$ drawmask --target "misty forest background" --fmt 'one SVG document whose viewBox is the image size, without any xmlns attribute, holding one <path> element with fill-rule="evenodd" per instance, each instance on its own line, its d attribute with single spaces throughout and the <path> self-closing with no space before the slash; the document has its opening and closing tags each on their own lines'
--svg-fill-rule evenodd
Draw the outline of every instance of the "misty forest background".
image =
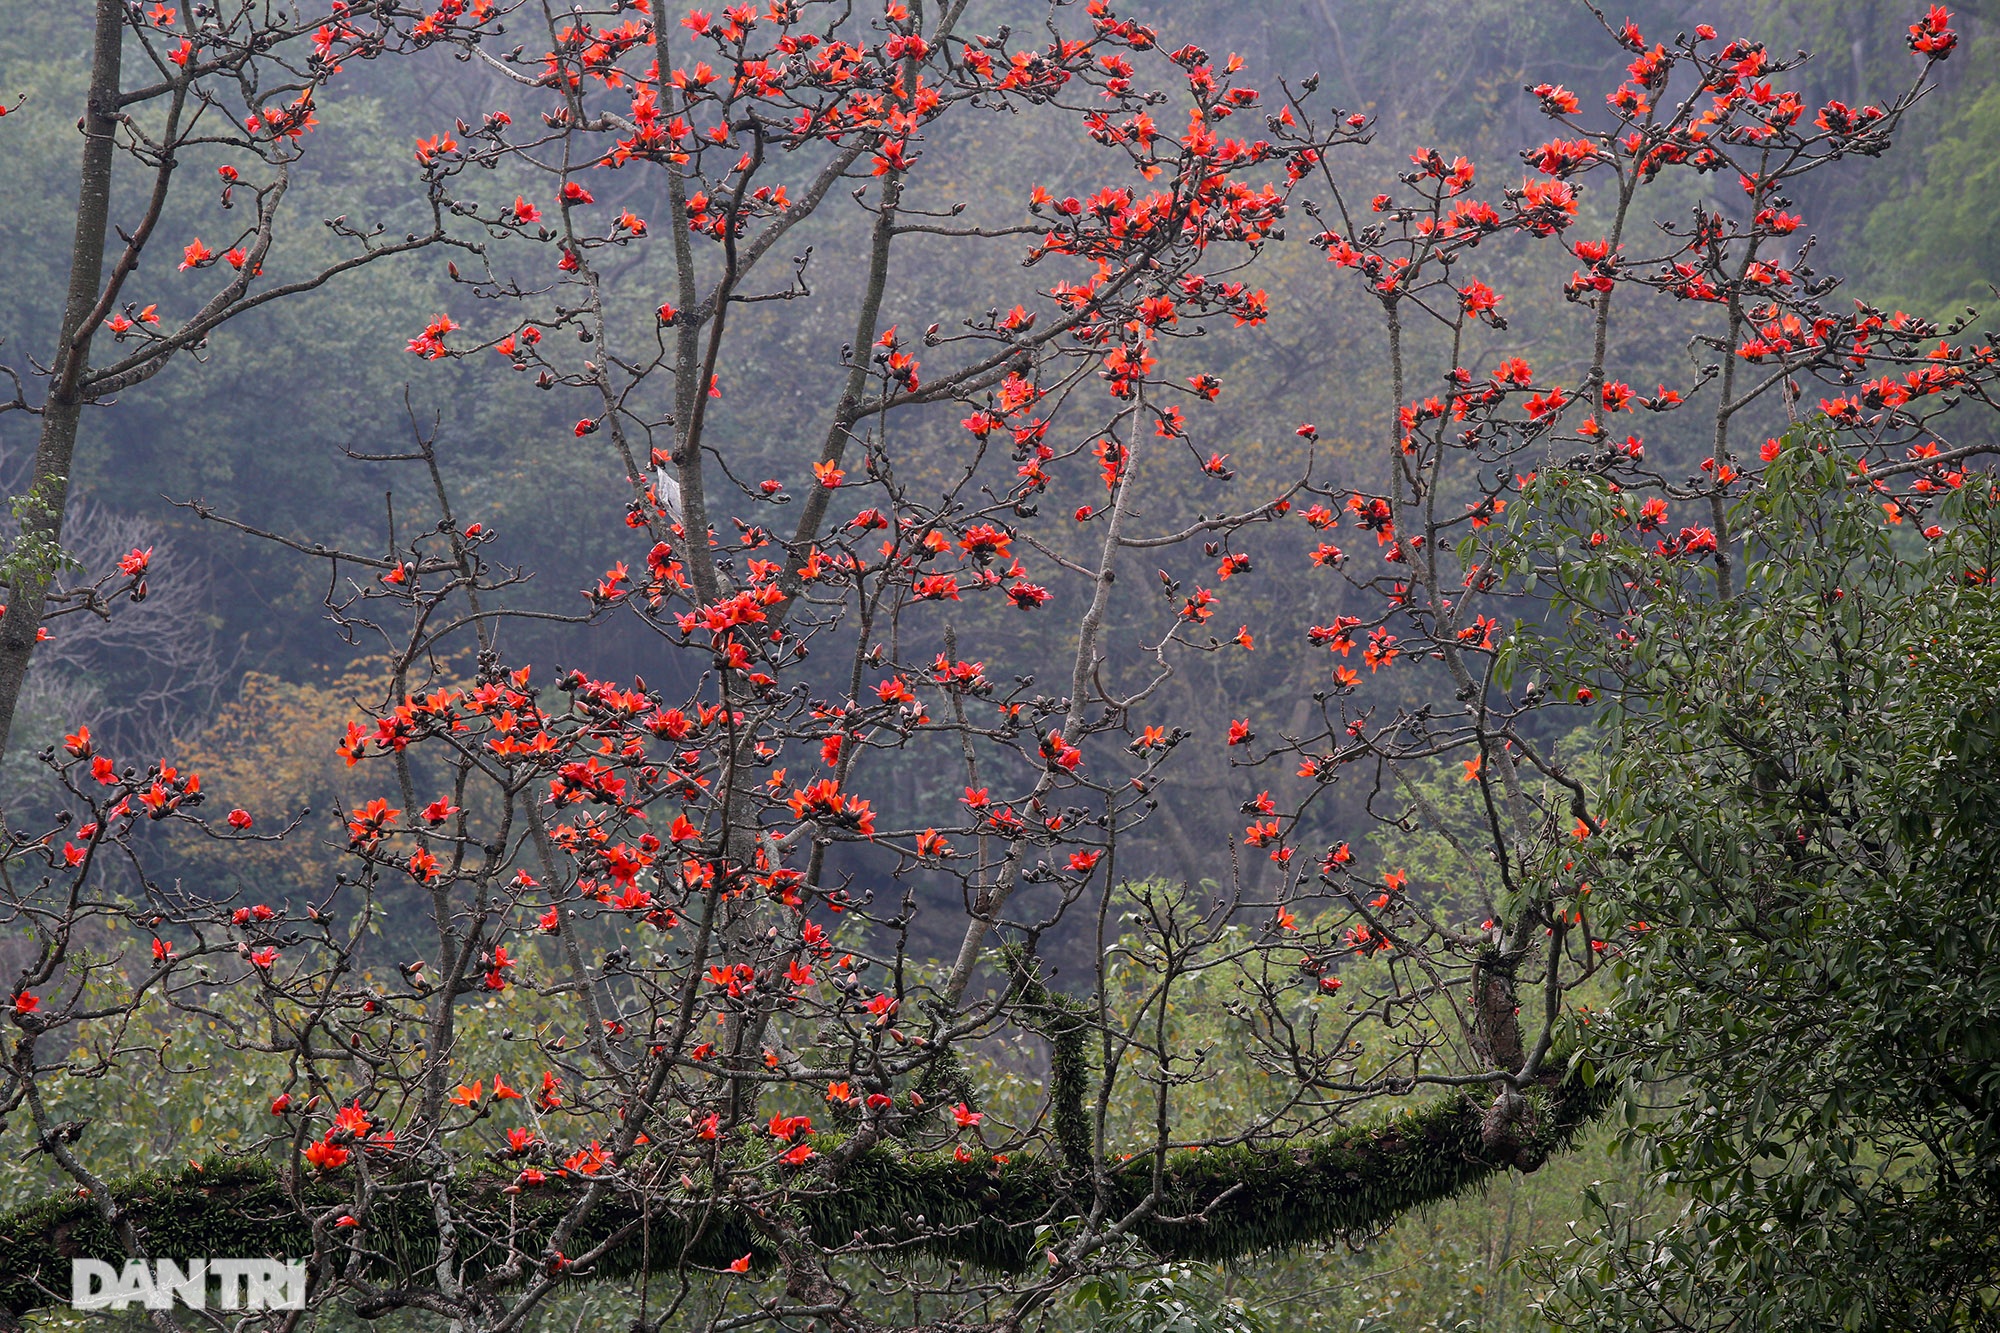
<svg viewBox="0 0 2000 1333">
<path fill-rule="evenodd" d="M 0 785 L 14 809 L 35 800 L 38 753 L 85 720 L 119 753 L 171 755 L 264 820 L 309 808 L 308 833 L 265 855 L 169 847 L 162 869 L 277 900 L 330 877 L 339 855 L 335 813 L 351 781 L 333 746 L 357 699 L 379 692 L 382 644 L 346 641 L 326 622 L 324 568 L 200 519 L 184 502 L 201 501 L 272 531 L 351 548 L 388 548 L 393 528 L 430 522 L 411 475 L 343 452 L 394 452 L 433 430 L 460 511 L 501 533 L 503 559 L 534 574 L 513 591 L 513 605 L 576 613 L 579 589 L 639 549 L 619 519 L 630 496 L 608 442 L 571 433 L 577 405 L 489 362 L 418 362 L 404 344 L 437 311 L 480 333 L 483 313 L 429 256 L 369 267 L 314 294 L 231 323 L 203 358 L 181 360 L 111 410 L 87 416 L 69 547 L 94 573 L 134 547 L 153 547 L 154 595 L 107 622 L 71 616 L 37 660 Z M 1155 0 L 1126 7 L 1173 38 L 1239 54 L 1267 82 L 1319 73 L 1337 104 L 1380 117 L 1374 146 L 1339 163 L 1361 198 L 1388 184 L 1416 144 L 1470 157 L 1504 180 L 1544 126 L 1524 84 L 1612 87 L 1626 58 L 1582 4 L 1543 0 Z M 1278 1257 L 1224 1272 L 1162 1271 L 1163 1293 L 1241 1301 L 1271 1328 L 1535 1328 L 1525 1254 L 1561 1243 L 1590 1181 L 1639 1214 L 1652 1200 L 1614 1122 L 1535 1175 L 1504 1177 L 1484 1194 L 1416 1213 L 1354 1255 Z M 1815 264 L 1879 303 L 1941 320 L 1994 296 L 1983 275 L 2000 274 L 2000 2 L 1955 5 L 1967 43 L 1890 157 L 1812 176 L 1796 203 L 1816 235 Z M 1377 467 L 1392 411 L 1378 323 L 1367 304 L 1341 297 L 1319 251 L 1276 245 L 1254 279 L 1272 295 L 1270 324 L 1230 339 L 1214 368 L 1235 386 L 1215 436 L 1255 495 L 1292 468 L 1297 423 L 1313 421 L 1356 486 Z M 0 355 L 13 363 L 54 342 L 75 204 L 76 127 L 87 68 L 87 7 L 0 0 L 0 99 L 26 99 L 0 145 Z M 724 370 L 710 426 L 740 476 L 806 477 L 811 445 L 790 427 L 829 397 L 863 213 L 818 215 L 795 244 L 814 246 L 812 298 L 752 306 L 741 316 L 739 373 Z M 288 208 L 295 220 L 343 217 L 393 228 L 415 194 L 411 139 L 514 98 L 496 77 L 443 51 L 357 69 L 341 80 Z M 1817 55 L 1798 80 L 1809 102 L 1883 100 L 1907 79 L 1903 6 L 1864 0 L 1636 0 L 1623 11 L 1651 33 L 1709 22 Z M 1032 186 L 1082 178 L 1088 146 L 970 121 L 929 142 L 931 191 L 1017 217 Z M 1240 822 L 1224 753 L 1191 754 L 1127 865 L 1131 873 L 1197 881 L 1230 873 L 1213 860 Z M 1212 723 L 1218 699 L 1276 732 L 1298 725 L 1325 657 L 1275 644 L 1176 677 L 1178 715 Z M 634 619 L 584 629 L 522 621 L 508 625 L 508 659 L 632 677 L 675 694 L 686 668 Z M 977 264 L 905 268 L 889 301 L 893 317 L 915 327 L 1009 303 L 1032 286 L 1014 246 L 993 245 Z M 1508 292 L 1518 356 L 1560 360 L 1589 316 L 1560 300 L 1565 254 L 1553 249 L 1485 277 Z M 1065 651 L 1066 620 L 967 613 L 966 636 L 1001 669 L 1024 671 Z M 1617 357 L 1685 379 L 1687 330 L 1664 320 L 1626 325 Z M 611 283 L 646 311 L 666 288 L 663 250 L 639 246 Z M 0 493 L 18 494 L 33 447 L 33 418 L 0 415 Z M 132 1146 L 136 1164 L 199 1132 L 206 1088 L 189 1088 L 190 1105 L 162 1108 L 156 1142 Z M 665 214 L 656 173 L 594 178 L 601 204 Z M 908 762 L 889 779 L 912 807 L 951 800 L 949 767 Z M 1268 605 L 1335 596 L 1280 567 L 1255 591 Z M 1691 472 L 1702 451 L 1667 419 L 1648 447 Z M 1147 496 L 1160 520 L 1198 512 L 1213 496 Z M 1036 22 L 1033 0 L 994 0 L 988 21 Z M 1327 819 L 1367 828 L 1357 789 Z M 1087 943 L 1051 940 L 1044 949 L 1060 965 Z M 847 868 L 865 893 L 875 869 L 859 854 Z M 1214 1087 L 1218 1117 L 1235 1094 L 1226 1071 Z M 1031 1061 L 1019 1061 L 1018 1095 L 1032 1097 Z M 147 268 L 171 268 L 170 246 L 158 246 Z M 210 208 L 212 200 L 187 191 L 180 208 Z M 161 235 L 194 234 L 170 215 Z"/>
</svg>

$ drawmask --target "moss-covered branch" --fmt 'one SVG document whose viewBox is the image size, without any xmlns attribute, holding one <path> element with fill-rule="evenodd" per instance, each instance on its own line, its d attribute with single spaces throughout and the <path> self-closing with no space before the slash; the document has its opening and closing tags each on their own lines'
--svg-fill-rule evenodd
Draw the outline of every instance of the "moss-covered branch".
<svg viewBox="0 0 2000 1333">
<path fill-rule="evenodd" d="M 1506 1169 L 1515 1158 L 1482 1147 L 1485 1097 L 1472 1091 L 1382 1121 L 1286 1146 L 1177 1153 L 1167 1174 L 1167 1195 L 1136 1237 L 1159 1256 L 1210 1260 L 1313 1243 L 1382 1227 L 1410 1207 L 1450 1197 Z M 812 1237 L 831 1249 L 861 1237 L 1001 1272 L 1029 1264 L 1035 1226 L 1062 1219 L 1070 1174 L 1058 1158 L 1020 1158 L 1004 1166 L 879 1151 L 856 1160 L 838 1185 L 816 1193 L 801 1189 L 793 1201 Z M 312 1250 L 308 1225 L 271 1167 L 260 1163 L 239 1163 L 121 1182 L 116 1195 L 156 1257 L 308 1255 Z M 745 1253 L 763 1250 L 765 1230 L 742 1210 L 680 1211 L 670 1199 L 652 1199 L 642 1245 L 639 1195 L 626 1193 L 604 1203 L 567 1248 L 578 1255 L 606 1239 L 615 1242 L 588 1274 L 616 1279 L 634 1275 L 647 1255 L 655 1272 L 681 1264 L 719 1268 Z M 64 1196 L 0 1216 L 0 1321 L 67 1296 L 72 1257 L 124 1258 L 93 1201 Z M 502 1264 L 511 1205 L 515 1246 L 535 1257 L 571 1196 L 557 1181 L 538 1192 L 502 1197 L 498 1176 L 464 1182 L 453 1192 L 466 1214 L 458 1234 L 494 1237 L 467 1257 L 474 1269 Z M 336 1232 L 381 1255 L 371 1279 L 391 1285 L 425 1282 L 437 1239 L 429 1202 L 414 1192 L 382 1196 L 360 1232 Z M 1609 1103 L 1611 1090 L 1570 1077 L 1534 1091 L 1533 1133 L 1547 1151 L 1561 1148 Z M 1145 1196 L 1150 1170 L 1139 1163 L 1111 1175 L 1114 1216 Z M 308 1206 L 335 1208 L 346 1196 L 337 1183 L 315 1182 L 305 1190 Z"/>
<path fill-rule="evenodd" d="M 1072 1174 L 1080 1178 L 1089 1175 L 1094 1149 L 1093 1121 L 1084 1106 L 1089 1091 L 1088 1018 L 1084 1002 L 1049 989 L 1043 982 L 1038 965 L 1028 961 L 1019 984 L 1021 1021 L 1049 1041 L 1051 1065 L 1049 1091 L 1050 1118 L 1064 1163 Z M 1009 967 L 1017 966 L 1014 957 L 1008 957 Z"/>
</svg>

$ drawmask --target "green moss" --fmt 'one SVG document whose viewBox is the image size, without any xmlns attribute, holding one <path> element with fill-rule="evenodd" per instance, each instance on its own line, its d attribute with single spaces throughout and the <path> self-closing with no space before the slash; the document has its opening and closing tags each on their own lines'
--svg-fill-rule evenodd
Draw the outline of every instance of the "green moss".
<svg viewBox="0 0 2000 1333">
<path fill-rule="evenodd" d="M 1085 1108 L 1089 1087 L 1087 1006 L 1077 999 L 1047 989 L 1036 966 L 1030 960 L 1019 984 L 1020 1020 L 1051 1043 L 1050 1116 L 1058 1146 L 1067 1169 L 1079 1179 L 1089 1178 L 1094 1150 L 1093 1123 Z"/>
</svg>

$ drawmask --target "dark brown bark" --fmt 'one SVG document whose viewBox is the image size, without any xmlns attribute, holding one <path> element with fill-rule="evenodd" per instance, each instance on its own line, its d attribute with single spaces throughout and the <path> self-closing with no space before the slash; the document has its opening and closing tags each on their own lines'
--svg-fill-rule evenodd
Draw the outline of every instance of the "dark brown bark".
<svg viewBox="0 0 2000 1333">
<path fill-rule="evenodd" d="M 1524 1048 L 1519 1020 L 1514 965 L 1496 950 L 1482 956 L 1475 965 L 1472 996 L 1473 1012 L 1472 1040 L 1475 1056 L 1485 1068 L 1510 1072 L 1520 1070 L 1524 1060 Z"/>
</svg>

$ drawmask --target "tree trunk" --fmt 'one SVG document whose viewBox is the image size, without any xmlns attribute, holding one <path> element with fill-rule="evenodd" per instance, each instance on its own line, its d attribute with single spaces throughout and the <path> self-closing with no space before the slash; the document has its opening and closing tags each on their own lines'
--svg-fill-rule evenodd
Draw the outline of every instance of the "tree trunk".
<svg viewBox="0 0 2000 1333">
<path fill-rule="evenodd" d="M 1519 1019 L 1514 964 L 1496 949 L 1481 956 L 1475 964 L 1472 996 L 1473 1018 L 1471 1035 L 1475 1058 L 1488 1070 L 1518 1071 L 1524 1063 L 1524 1048 Z"/>
<path fill-rule="evenodd" d="M 91 79 L 84 119 L 84 138 L 68 291 L 59 344 L 51 361 L 51 388 L 44 407 L 33 471 L 8 578 L 10 595 L 0 617 L 0 758 L 6 755 L 17 706 L 36 644 L 48 590 L 57 572 L 54 557 L 61 540 L 75 445 L 84 401 L 79 393 L 93 337 L 103 313 L 96 310 L 102 276 L 118 118 L 124 12 L 120 0 L 97 0 Z"/>
</svg>

